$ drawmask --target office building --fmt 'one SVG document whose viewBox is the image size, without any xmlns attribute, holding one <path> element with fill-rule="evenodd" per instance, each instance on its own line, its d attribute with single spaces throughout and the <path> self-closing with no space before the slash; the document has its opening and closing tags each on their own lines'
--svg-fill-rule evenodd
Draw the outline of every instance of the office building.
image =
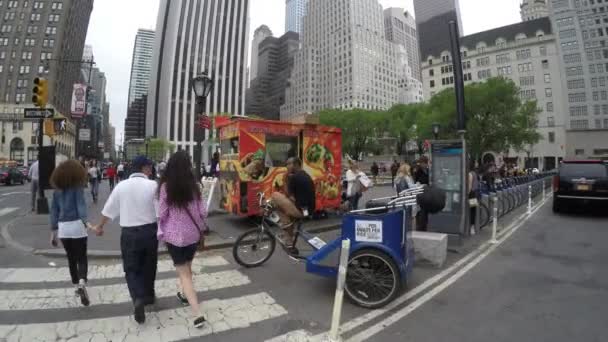
<svg viewBox="0 0 608 342">
<path fill-rule="evenodd" d="M 259 116 L 266 119 L 275 120 L 280 120 L 280 108 L 285 102 L 285 92 L 291 72 L 293 68 L 295 54 L 298 50 L 299 44 L 299 35 L 295 32 L 287 32 L 281 38 L 270 37 L 266 38 L 259 46 L 258 68 L 259 72 L 258 77 L 252 80 L 247 99 L 247 114 Z"/>
<path fill-rule="evenodd" d="M 166 139 L 175 144 L 176 148 L 191 151 L 194 145 L 195 105 L 195 94 L 191 87 L 191 79 L 207 71 L 215 86 L 206 101 L 205 112 L 212 116 L 218 113 L 227 113 L 235 115 L 243 115 L 245 111 L 246 72 L 248 57 L 248 26 L 249 0 L 201 0 L 177 1 L 161 0 L 159 9 L 148 97 L 146 123 L 146 136 L 153 136 Z M 210 153 L 216 151 L 209 139 L 205 139 L 203 160 L 208 160 Z"/>
<path fill-rule="evenodd" d="M 281 120 L 286 120 L 303 113 L 313 113 L 328 108 L 339 108 L 344 109 L 359 108 L 384 110 L 399 102 L 399 86 L 400 72 L 397 59 L 396 45 L 386 40 L 385 35 L 383 9 L 377 0 L 361 0 L 357 1 L 343 0 L 328 1 L 322 0 L 310 0 L 304 22 L 304 30 L 301 39 L 301 47 L 296 54 L 292 73 L 286 93 L 286 101 L 281 110 Z"/>
<path fill-rule="evenodd" d="M 148 94 L 150 74 L 152 59 L 152 53 L 155 35 L 154 30 L 139 29 L 136 35 L 133 51 L 129 89 L 128 103 L 129 107 L 134 100 Z"/>
<path fill-rule="evenodd" d="M 459 4 L 459 0 L 414 0 L 415 14 L 418 32 L 421 60 L 426 60 L 429 55 L 435 50 L 449 45 L 449 30 L 448 23 L 455 20 L 458 24 L 460 35 L 463 35 L 463 29 Z"/>
<path fill-rule="evenodd" d="M 145 138 L 145 127 L 146 125 L 145 120 L 147 105 L 147 95 L 145 95 L 136 98 L 129 106 L 127 112 L 127 116 L 125 120 L 124 129 L 124 138 L 126 142 L 133 139 L 141 139 Z"/>
<path fill-rule="evenodd" d="M 563 76 L 562 85 L 565 90 L 564 97 L 567 101 L 565 106 L 567 130 L 567 158 L 608 158 L 608 46 L 606 38 L 608 34 L 608 3 L 604 1 L 591 0 L 579 1 L 563 1 L 550 0 L 549 4 L 550 18 L 557 36 L 558 47 L 560 51 L 560 70 Z"/>
<path fill-rule="evenodd" d="M 0 1 L 0 105 L 3 118 L 15 114 L 22 115 L 24 108 L 32 107 L 31 99 L 34 77 L 43 77 L 49 80 L 49 105 L 61 113 L 69 117 L 73 84 L 79 80 L 80 64 L 62 62 L 66 60 L 80 60 L 83 54 L 84 44 L 94 0 L 65 0 L 61 1 Z M 37 124 L 28 121 L 16 126 L 17 133 L 8 140 L 8 134 L 4 135 L 0 144 L 0 157 L 16 157 L 18 161 L 26 164 L 36 158 L 36 154 L 30 154 L 36 147 L 36 140 L 29 135 L 37 130 Z M 61 139 L 66 141 L 66 147 L 61 150 L 66 153 L 65 157 L 73 157 L 74 132 L 68 132 Z"/>
<path fill-rule="evenodd" d="M 548 17 L 549 14 L 547 5 L 546 0 L 523 0 L 520 6 L 520 10 L 522 21 L 526 21 L 541 18 Z"/>
<path fill-rule="evenodd" d="M 566 155 L 566 135 L 565 128 L 566 107 L 564 101 L 561 70 L 559 64 L 560 57 L 556 37 L 548 17 L 527 21 L 478 33 L 460 38 L 465 85 L 475 82 L 483 82 L 489 78 L 501 76 L 513 80 L 521 89 L 520 96 L 522 100 L 536 100 L 542 111 L 538 117 L 538 131 L 542 138 L 536 145 L 524 147 L 527 152 L 518 152 L 512 151 L 507 155 L 495 153 L 496 158 L 503 157 L 512 157 L 510 161 L 524 167 L 527 160 L 527 166 L 550 170 L 555 168 L 560 160 Z M 449 45 L 430 52 L 430 56 L 422 64 L 425 98 L 429 99 L 434 95 L 447 88 L 453 88 L 454 80 L 451 54 Z"/>
<path fill-rule="evenodd" d="M 258 75 L 258 51 L 260 43 L 268 37 L 273 37 L 272 31 L 265 25 L 263 25 L 255 30 L 252 42 L 251 51 L 251 60 L 249 72 L 249 82 L 253 81 Z"/>
<path fill-rule="evenodd" d="M 302 34 L 303 24 L 303 19 L 307 12 L 307 7 L 309 0 L 286 0 L 285 28 L 286 32 L 292 31 L 297 33 Z"/>
</svg>

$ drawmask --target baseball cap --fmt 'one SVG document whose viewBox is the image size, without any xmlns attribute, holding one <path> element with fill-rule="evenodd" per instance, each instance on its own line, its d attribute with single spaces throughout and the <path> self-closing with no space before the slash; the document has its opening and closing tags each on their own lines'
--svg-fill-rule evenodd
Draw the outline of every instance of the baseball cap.
<svg viewBox="0 0 608 342">
<path fill-rule="evenodd" d="M 154 163 L 145 156 L 141 155 L 136 157 L 135 157 L 132 162 L 132 165 L 135 170 L 140 170 L 144 167 L 154 165 L 152 164 Z"/>
</svg>

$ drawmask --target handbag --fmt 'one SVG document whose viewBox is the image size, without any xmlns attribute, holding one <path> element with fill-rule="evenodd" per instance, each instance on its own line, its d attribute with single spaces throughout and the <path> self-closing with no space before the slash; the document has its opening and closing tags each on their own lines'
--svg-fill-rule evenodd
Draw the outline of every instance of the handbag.
<svg viewBox="0 0 608 342">
<path fill-rule="evenodd" d="M 197 250 L 199 251 L 203 251 L 205 247 L 205 243 L 203 233 L 200 226 L 198 225 L 193 216 L 188 208 L 187 207 L 186 211 L 191 220 L 198 230 L 199 234 L 199 240 Z"/>
</svg>

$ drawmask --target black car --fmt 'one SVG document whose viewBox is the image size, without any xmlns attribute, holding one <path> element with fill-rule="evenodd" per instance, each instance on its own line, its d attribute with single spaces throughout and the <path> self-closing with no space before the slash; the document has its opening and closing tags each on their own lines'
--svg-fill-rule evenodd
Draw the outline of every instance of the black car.
<svg viewBox="0 0 608 342">
<path fill-rule="evenodd" d="M 12 185 L 18 183 L 23 185 L 25 182 L 26 178 L 21 171 L 20 171 L 16 168 L 13 167 L 9 168 L 4 168 L 0 169 L 0 184 Z"/>
<path fill-rule="evenodd" d="M 557 213 L 562 211 L 568 206 L 572 204 L 608 204 L 608 164 L 600 160 L 574 160 L 562 162 L 557 175 L 553 178 L 553 189 L 554 193 L 553 202 L 553 211 Z"/>
</svg>

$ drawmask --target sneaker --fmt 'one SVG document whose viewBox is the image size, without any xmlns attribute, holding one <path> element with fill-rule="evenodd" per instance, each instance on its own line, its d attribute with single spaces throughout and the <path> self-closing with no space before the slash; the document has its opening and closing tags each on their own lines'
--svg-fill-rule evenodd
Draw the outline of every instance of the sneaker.
<svg viewBox="0 0 608 342">
<path fill-rule="evenodd" d="M 90 304 L 90 302 L 88 294 L 84 285 L 79 285 L 78 289 L 76 291 L 77 296 L 79 297 L 82 305 L 85 306 L 89 306 Z"/>
<path fill-rule="evenodd" d="M 193 324 L 195 328 L 202 328 L 206 320 L 204 316 L 200 316 L 194 320 Z"/>
<path fill-rule="evenodd" d="M 176 296 L 182 305 L 189 305 L 189 303 L 187 299 L 181 292 L 177 292 Z"/>
<path fill-rule="evenodd" d="M 140 324 L 144 324 L 145 322 L 145 306 L 143 301 L 141 300 L 136 300 L 134 306 L 134 318 L 136 322 Z"/>
<path fill-rule="evenodd" d="M 294 246 L 286 246 L 285 248 L 286 252 L 290 255 L 297 256 L 299 255 L 299 250 Z"/>
</svg>

